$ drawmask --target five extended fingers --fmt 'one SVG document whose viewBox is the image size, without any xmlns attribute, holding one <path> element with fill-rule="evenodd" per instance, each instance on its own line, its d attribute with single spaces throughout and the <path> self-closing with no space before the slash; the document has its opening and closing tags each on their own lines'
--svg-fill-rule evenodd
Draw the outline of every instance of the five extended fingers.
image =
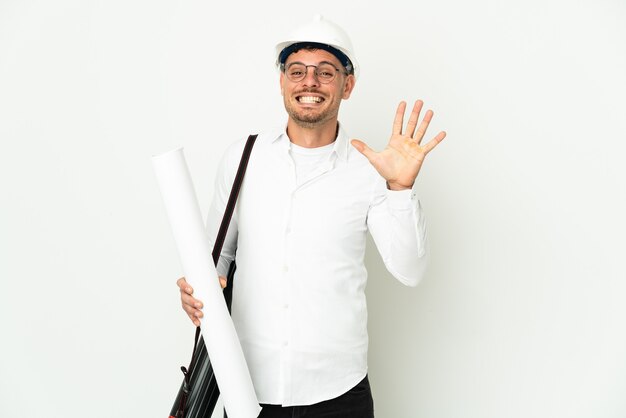
<svg viewBox="0 0 626 418">
<path fill-rule="evenodd" d="M 422 100 L 416 100 L 409 118 L 404 135 L 402 133 L 402 127 L 404 118 L 404 114 L 406 110 L 406 102 L 401 101 L 397 109 L 393 125 L 393 134 L 401 135 L 414 139 L 416 144 L 420 145 L 428 127 L 435 113 L 430 109 L 426 111 L 424 117 L 418 127 L 419 117 L 424 104 Z M 428 153 L 439 143 L 444 139 L 446 135 L 445 131 L 440 131 L 433 139 L 423 146 L 424 154 Z"/>
</svg>

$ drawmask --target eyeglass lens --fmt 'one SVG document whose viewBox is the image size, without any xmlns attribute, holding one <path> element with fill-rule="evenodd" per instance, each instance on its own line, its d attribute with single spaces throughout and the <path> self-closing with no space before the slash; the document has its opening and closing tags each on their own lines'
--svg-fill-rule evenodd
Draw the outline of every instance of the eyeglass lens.
<svg viewBox="0 0 626 418">
<path fill-rule="evenodd" d="M 336 74 L 339 70 L 331 64 L 327 63 L 322 63 L 316 66 L 314 65 L 306 65 L 299 63 L 292 63 L 286 68 L 285 72 L 287 76 L 291 81 L 296 82 L 303 80 L 306 76 L 308 67 L 314 67 L 314 74 L 321 83 L 329 83 L 335 78 Z"/>
</svg>

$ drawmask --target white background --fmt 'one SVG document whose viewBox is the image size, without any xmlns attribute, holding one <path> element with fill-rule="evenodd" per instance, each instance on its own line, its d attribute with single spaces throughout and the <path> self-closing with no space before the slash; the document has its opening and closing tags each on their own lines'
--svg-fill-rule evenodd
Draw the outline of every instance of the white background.
<svg viewBox="0 0 626 418">
<path fill-rule="evenodd" d="M 191 351 L 193 327 L 181 310 L 175 281 L 182 272 L 150 163 L 150 156 L 183 145 L 204 212 L 212 196 L 215 165 L 228 144 L 241 137 L 285 122 L 272 47 L 289 30 L 318 11 L 340 24 L 352 35 L 363 74 L 340 117 L 350 133 L 379 149 L 386 143 L 397 101 L 422 98 L 436 112 L 430 136 L 445 128 L 449 136 L 427 159 L 416 185 L 427 215 L 433 261 L 424 282 L 415 289 L 404 288 L 386 273 L 373 246 L 369 245 L 370 373 L 378 417 L 470 418 L 563 417 L 623 418 L 626 414 L 626 276 L 623 265 L 626 201 L 625 187 L 626 3 L 616 0 L 498 2 L 494 0 L 421 2 L 261 2 L 257 3 L 159 0 L 0 0 L 0 415 L 10 417 L 164 417 L 169 411 Z"/>
</svg>

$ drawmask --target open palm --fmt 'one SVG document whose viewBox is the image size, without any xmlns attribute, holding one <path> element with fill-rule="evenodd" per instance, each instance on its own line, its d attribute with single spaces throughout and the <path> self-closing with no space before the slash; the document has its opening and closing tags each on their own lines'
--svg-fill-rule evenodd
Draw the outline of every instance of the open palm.
<svg viewBox="0 0 626 418">
<path fill-rule="evenodd" d="M 418 128 L 419 116 L 423 106 L 423 101 L 417 100 L 414 105 L 405 130 L 402 131 L 406 102 L 402 101 L 398 106 L 393 125 L 392 134 L 388 144 L 385 149 L 379 152 L 374 151 L 362 141 L 355 139 L 351 141 L 352 145 L 366 157 L 379 173 L 387 181 L 388 187 L 392 190 L 401 190 L 411 188 L 419 172 L 425 157 L 440 142 L 444 139 L 447 134 L 443 131 L 439 133 L 425 145 L 420 144 L 433 116 L 432 110 L 428 110 Z"/>
</svg>

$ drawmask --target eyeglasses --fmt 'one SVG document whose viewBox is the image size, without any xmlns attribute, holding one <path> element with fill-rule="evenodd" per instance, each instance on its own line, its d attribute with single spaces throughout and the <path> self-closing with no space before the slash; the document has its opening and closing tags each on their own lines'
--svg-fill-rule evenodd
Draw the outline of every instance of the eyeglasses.
<svg viewBox="0 0 626 418">
<path fill-rule="evenodd" d="M 322 62 L 317 65 L 308 65 L 298 62 L 294 62 L 289 64 L 285 67 L 284 72 L 288 79 L 293 82 L 300 82 L 305 78 L 309 67 L 313 67 L 315 76 L 320 83 L 327 84 L 333 81 L 340 70 L 332 64 L 327 62 Z M 344 70 L 344 75 L 349 75 L 345 72 Z"/>
</svg>

